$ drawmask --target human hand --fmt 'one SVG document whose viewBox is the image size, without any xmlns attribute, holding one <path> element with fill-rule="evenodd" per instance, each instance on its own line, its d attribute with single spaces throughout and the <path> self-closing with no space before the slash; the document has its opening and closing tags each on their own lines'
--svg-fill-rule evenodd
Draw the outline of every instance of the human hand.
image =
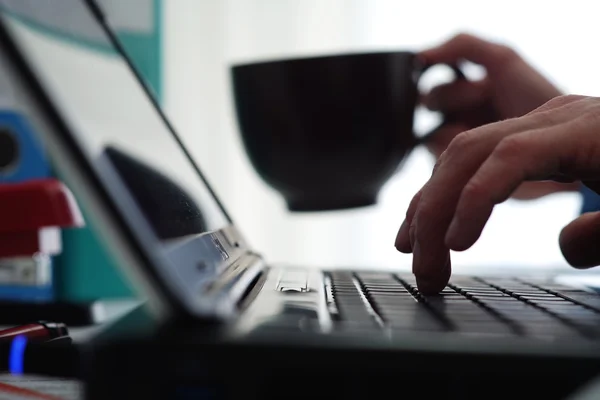
<svg viewBox="0 0 600 400">
<path fill-rule="evenodd" d="M 451 272 L 450 250 L 463 251 L 472 246 L 479 237 L 495 205 L 505 201 L 518 186 L 525 181 L 553 179 L 563 181 L 581 180 L 600 194 L 600 98 L 580 96 L 559 96 L 524 116 L 482 126 L 459 134 L 439 158 L 431 178 L 413 198 L 396 239 L 396 248 L 403 253 L 413 253 L 413 270 L 420 291 L 426 294 L 438 293 L 448 283 Z M 582 215 L 564 228 L 560 236 L 560 246 L 566 260 L 575 267 L 590 267 L 600 264 L 600 248 L 596 245 L 600 231 L 600 212 Z"/>
<path fill-rule="evenodd" d="M 435 87 L 429 93 L 422 96 L 422 102 L 429 110 L 443 112 L 452 122 L 441 127 L 428 142 L 427 146 L 437 159 L 457 134 L 482 125 L 500 120 L 522 116 L 561 94 L 558 89 L 509 47 L 495 43 L 467 34 L 460 34 L 437 47 L 424 51 L 419 55 L 426 64 L 458 64 L 465 60 L 482 66 L 487 73 L 483 79 L 475 81 L 459 80 Z"/>
</svg>

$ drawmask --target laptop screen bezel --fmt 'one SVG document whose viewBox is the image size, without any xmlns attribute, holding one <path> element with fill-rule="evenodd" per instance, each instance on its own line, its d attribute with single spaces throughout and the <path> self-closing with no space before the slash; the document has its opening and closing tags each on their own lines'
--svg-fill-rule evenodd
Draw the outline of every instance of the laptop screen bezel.
<svg viewBox="0 0 600 400">
<path fill-rule="evenodd" d="M 142 234 L 143 226 L 132 227 L 132 221 L 141 223 L 139 210 L 124 205 L 134 206 L 132 199 L 124 193 L 119 193 L 121 203 L 115 199 L 115 191 L 107 187 L 75 139 L 72 128 L 52 101 L 51 97 L 22 53 L 1 16 L 0 21 L 0 51 L 6 63 L 6 72 L 25 101 L 24 109 L 44 144 L 54 165 L 78 198 L 88 210 L 94 226 L 98 229 L 106 243 L 114 252 L 118 262 L 130 276 L 134 285 L 138 284 L 141 294 L 159 318 L 200 317 L 228 317 L 234 313 L 230 307 L 219 307 L 223 294 L 210 295 L 202 293 L 188 293 L 180 290 L 165 278 L 165 272 L 168 268 L 167 261 L 156 249 L 162 244 L 152 235 Z M 248 255 L 256 258 L 197 165 L 185 147 L 158 103 L 134 66 L 108 24 L 102 13 L 93 0 L 82 0 L 82 6 L 87 8 L 127 66 L 147 96 L 169 132 L 177 142 L 227 218 L 229 225 L 218 230 L 204 233 L 198 237 L 223 238 L 216 245 L 223 251 L 238 256 L 226 261 L 231 264 Z M 249 275 L 244 281 L 250 282 L 254 277 Z M 115 182 L 116 188 L 120 182 Z"/>
</svg>

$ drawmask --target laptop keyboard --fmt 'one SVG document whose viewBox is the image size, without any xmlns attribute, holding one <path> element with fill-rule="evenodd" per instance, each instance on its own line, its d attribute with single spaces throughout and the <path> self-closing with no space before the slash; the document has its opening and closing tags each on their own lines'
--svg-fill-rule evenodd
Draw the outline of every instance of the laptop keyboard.
<svg viewBox="0 0 600 400">
<path fill-rule="evenodd" d="M 581 337 L 595 340 L 600 338 L 600 296 L 568 287 L 551 283 L 542 285 L 527 280 L 499 278 L 457 277 L 437 296 L 426 296 L 419 293 L 414 276 L 379 273 L 359 273 L 336 271 L 328 273 L 326 283 L 329 309 L 334 323 L 332 328 L 336 331 L 353 331 L 365 329 L 390 329 L 396 331 L 419 332 L 455 332 L 466 335 L 508 335 L 555 339 Z"/>
</svg>

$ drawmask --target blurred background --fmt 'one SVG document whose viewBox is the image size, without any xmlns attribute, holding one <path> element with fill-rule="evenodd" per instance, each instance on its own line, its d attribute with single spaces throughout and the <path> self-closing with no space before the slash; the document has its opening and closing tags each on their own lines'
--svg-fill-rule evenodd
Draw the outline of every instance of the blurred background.
<svg viewBox="0 0 600 400">
<path fill-rule="evenodd" d="M 410 269 L 412 257 L 398 253 L 392 243 L 413 194 L 428 180 L 435 160 L 424 148 L 416 148 L 396 175 L 382 188 L 377 206 L 344 211 L 313 213 L 289 213 L 281 196 L 263 182 L 251 166 L 243 148 L 236 121 L 229 70 L 232 65 L 260 60 L 382 50 L 419 51 L 443 42 L 459 32 L 467 32 L 510 45 L 567 93 L 594 95 L 600 94 L 600 52 L 595 50 L 600 31 L 595 11 L 588 0 L 572 0 L 567 7 L 562 3 L 507 0 L 498 6 L 472 0 L 428 0 L 408 2 L 385 0 L 98 0 L 115 32 L 229 212 L 250 243 L 270 261 L 331 268 L 358 267 Z M 113 51 L 92 24 L 74 24 L 68 13 L 79 0 L 60 0 L 65 11 L 44 7 L 36 0 L 14 1 L 27 17 L 27 23 L 48 38 L 62 51 L 35 52 L 48 65 L 57 65 L 57 87 L 81 92 L 71 110 L 79 117 L 104 111 L 103 102 L 122 102 L 118 114 L 97 116 L 97 121 L 133 123 L 141 141 L 151 118 L 126 118 L 135 112 L 129 105 L 125 83 L 101 74 L 105 79 L 88 80 L 87 68 L 106 73 L 117 71 Z M 480 240 L 468 251 L 454 255 L 454 270 L 491 267 L 566 267 L 556 240 L 561 228 L 579 213 L 582 198 L 576 193 L 554 195 L 532 202 L 509 201 L 497 207 Z M 63 232 L 65 251 L 57 259 L 56 291 L 61 298 L 82 300 L 133 295 L 129 284 L 123 278 L 110 250 L 97 239 L 93 226 Z M 420 83 L 423 91 L 452 78 L 446 67 L 436 67 L 426 73 Z M 425 132 L 441 121 L 438 115 L 418 109 L 416 116 L 416 131 Z M 93 84 L 101 95 L 90 99 L 85 88 Z M 475 79 L 483 72 L 471 64 L 466 73 Z M 184 176 L 172 162 L 167 165 L 179 178 Z M 106 128 L 99 124 L 93 129 L 114 130 L 128 125 Z"/>
<path fill-rule="evenodd" d="M 411 197 L 429 177 L 434 160 L 425 149 L 416 149 L 399 173 L 383 188 L 377 206 L 349 211 L 297 214 L 288 213 L 281 197 L 263 183 L 251 167 L 241 145 L 234 114 L 228 70 L 232 64 L 267 59 L 346 52 L 382 50 L 421 50 L 440 42 L 459 32 L 468 32 L 511 45 L 566 92 L 592 95 L 600 93 L 600 53 L 592 50 L 600 32 L 591 3 L 583 0 L 570 1 L 568 7 L 563 3 L 511 1 L 493 4 L 472 0 L 437 1 L 353 0 L 172 0 L 163 2 L 163 103 L 169 115 L 232 216 L 251 243 L 271 260 L 330 267 L 358 266 L 400 268 L 410 268 L 411 257 L 397 252 L 393 246 L 394 238 Z M 496 209 L 479 242 L 470 250 L 454 255 L 455 268 L 493 265 L 560 266 L 564 264 L 557 241 L 560 229 L 577 215 L 581 202 L 578 194 L 558 194 L 533 202 L 509 201 Z M 449 77 L 441 67 L 425 76 L 423 90 Z M 417 128 L 422 131 L 435 124 L 437 115 L 418 113 Z"/>
</svg>

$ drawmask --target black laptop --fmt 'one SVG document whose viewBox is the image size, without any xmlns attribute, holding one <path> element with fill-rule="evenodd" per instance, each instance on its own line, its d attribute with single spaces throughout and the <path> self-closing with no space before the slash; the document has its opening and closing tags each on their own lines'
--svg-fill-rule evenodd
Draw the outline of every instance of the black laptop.
<svg viewBox="0 0 600 400">
<path fill-rule="evenodd" d="M 600 372 L 600 296 L 587 285 L 572 286 L 548 276 L 525 274 L 514 277 L 489 273 L 478 276 L 454 276 L 439 296 L 420 295 L 411 273 L 378 272 L 372 269 L 327 271 L 298 267 L 288 269 L 271 264 L 245 240 L 134 69 L 112 33 L 101 9 L 91 1 L 42 0 L 46 3 L 68 4 L 68 23 L 82 28 L 104 47 L 99 53 L 38 28 L 25 17 L 45 17 L 35 11 L 37 1 L 3 0 L 0 18 L 0 74 L 9 81 L 23 111 L 31 118 L 58 170 L 85 208 L 144 300 L 157 325 L 166 327 L 163 336 L 110 344 L 98 363 L 92 393 L 109 399 L 141 392 L 148 398 L 303 397 L 370 397 L 387 393 L 393 397 L 442 395 L 451 398 L 495 398 L 499 395 L 520 398 L 527 392 L 547 398 L 561 398 Z"/>
</svg>

